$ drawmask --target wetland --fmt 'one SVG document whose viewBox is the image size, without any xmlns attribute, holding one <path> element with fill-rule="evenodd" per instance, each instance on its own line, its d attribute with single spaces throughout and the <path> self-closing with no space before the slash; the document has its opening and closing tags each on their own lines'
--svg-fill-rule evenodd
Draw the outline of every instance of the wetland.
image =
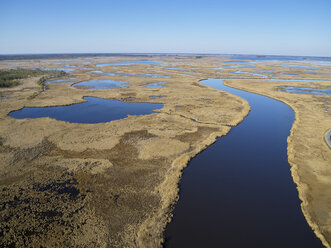
<svg viewBox="0 0 331 248">
<path fill-rule="evenodd" d="M 14 68 L 45 68 L 48 73 L 60 73 L 44 81 L 43 88 L 38 84 L 45 73 L 19 78 L 17 84 L 0 89 L 0 161 L 1 246 L 129 247 L 175 247 L 179 246 L 210 247 L 221 244 L 227 247 L 245 246 L 290 247 L 331 247 L 331 208 L 329 200 L 331 184 L 331 150 L 325 141 L 325 134 L 330 128 L 331 113 L 330 76 L 331 66 L 316 58 L 240 56 L 199 56 L 199 60 L 194 55 L 142 56 L 108 56 L 76 57 L 72 60 L 52 56 L 35 59 L 30 55 L 25 58 L 0 61 L 0 70 Z M 61 68 L 70 70 L 68 75 L 56 70 Z M 223 68 L 218 73 L 214 68 Z M 167 78 L 165 83 L 159 78 Z"/>
</svg>

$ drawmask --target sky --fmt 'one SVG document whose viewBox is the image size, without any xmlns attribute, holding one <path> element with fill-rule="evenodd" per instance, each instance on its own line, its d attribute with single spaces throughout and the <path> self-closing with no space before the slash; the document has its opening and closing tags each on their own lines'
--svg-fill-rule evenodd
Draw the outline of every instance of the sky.
<svg viewBox="0 0 331 248">
<path fill-rule="evenodd" d="M 54 1 L 36 0 L 0 0 L 0 54 L 49 53 L 204 53 L 231 54 L 254 54 L 320 56 L 331 56 L 331 0 L 182 0 L 58 0 Z"/>
</svg>

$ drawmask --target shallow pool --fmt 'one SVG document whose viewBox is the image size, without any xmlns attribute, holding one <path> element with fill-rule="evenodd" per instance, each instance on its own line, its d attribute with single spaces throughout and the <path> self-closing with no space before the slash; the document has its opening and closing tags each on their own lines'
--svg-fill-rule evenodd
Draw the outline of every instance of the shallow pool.
<svg viewBox="0 0 331 248">
<path fill-rule="evenodd" d="M 308 66 L 294 65 L 284 64 L 279 66 L 284 67 L 293 68 L 304 69 L 318 69 L 315 67 Z"/>
<path fill-rule="evenodd" d="M 137 76 L 141 77 L 145 77 L 160 78 L 170 78 L 170 76 L 158 74 L 140 74 Z"/>
<path fill-rule="evenodd" d="M 151 83 L 144 85 L 144 87 L 155 88 L 159 88 L 164 87 L 162 86 L 168 82 L 157 82 L 155 83 Z"/>
<path fill-rule="evenodd" d="M 120 88 L 129 87 L 128 82 L 124 81 L 108 80 L 92 79 L 92 80 L 80 82 L 73 85 L 73 87 L 79 88 L 98 89 L 105 89 Z"/>
<path fill-rule="evenodd" d="M 292 93 L 308 94 L 317 95 L 326 95 L 324 94 L 330 95 L 331 93 L 331 88 L 321 89 L 311 88 L 307 87 L 299 88 L 291 86 L 283 86 L 279 89 L 277 90 L 282 91 L 284 91 Z"/>
<path fill-rule="evenodd" d="M 172 68 L 168 67 L 170 68 L 165 68 L 163 69 L 170 70 L 183 71 L 188 71 L 186 72 L 192 71 L 190 69 L 180 68 Z"/>
</svg>

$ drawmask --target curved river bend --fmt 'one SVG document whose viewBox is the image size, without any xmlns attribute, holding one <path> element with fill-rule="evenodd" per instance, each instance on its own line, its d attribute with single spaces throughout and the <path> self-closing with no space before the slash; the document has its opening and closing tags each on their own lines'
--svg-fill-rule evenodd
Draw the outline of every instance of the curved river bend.
<svg viewBox="0 0 331 248">
<path fill-rule="evenodd" d="M 224 86 L 221 79 L 209 79 L 201 82 L 204 84 L 239 96 L 247 100 L 252 110 L 242 123 L 231 129 L 230 133 L 216 142 L 190 161 L 189 165 L 184 171 L 180 186 L 180 198 L 174 210 L 174 217 L 165 232 L 165 247 L 255 247 L 273 247 L 278 248 L 293 247 L 308 248 L 323 247 L 321 243 L 307 223 L 302 213 L 296 187 L 291 176 L 287 156 L 287 141 L 294 118 L 294 114 L 291 108 L 283 103 L 267 97 L 239 90 Z"/>
</svg>

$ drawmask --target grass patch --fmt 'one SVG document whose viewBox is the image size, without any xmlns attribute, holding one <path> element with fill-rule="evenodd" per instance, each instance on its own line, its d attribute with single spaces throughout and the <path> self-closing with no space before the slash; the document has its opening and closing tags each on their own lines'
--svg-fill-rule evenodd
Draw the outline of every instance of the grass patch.
<svg viewBox="0 0 331 248">
<path fill-rule="evenodd" d="M 55 71 L 57 70 L 48 71 L 37 69 L 22 69 L 20 68 L 18 69 L 0 70 L 0 87 L 12 87 L 17 86 L 20 82 L 19 80 L 31 77 L 44 76 L 39 80 L 38 84 L 39 84 L 43 86 L 45 82 L 48 78 L 65 76 L 67 74 L 63 71 Z"/>
</svg>

